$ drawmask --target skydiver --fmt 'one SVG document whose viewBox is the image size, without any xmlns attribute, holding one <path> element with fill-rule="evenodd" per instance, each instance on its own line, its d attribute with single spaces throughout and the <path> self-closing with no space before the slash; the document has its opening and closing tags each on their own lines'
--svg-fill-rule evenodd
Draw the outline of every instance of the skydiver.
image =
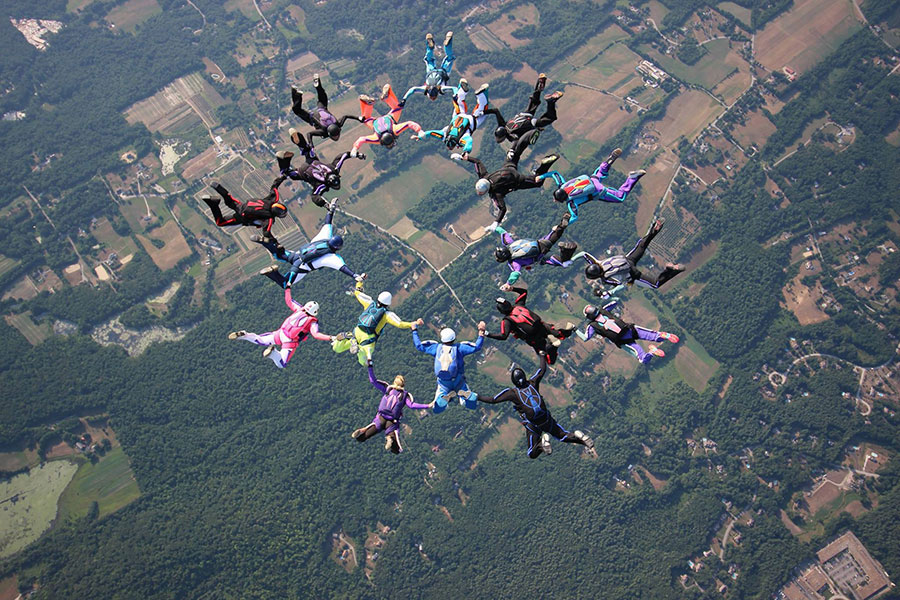
<svg viewBox="0 0 900 600">
<path fill-rule="evenodd" d="M 467 160 L 475 165 L 476 172 L 479 178 L 475 184 L 476 194 L 481 195 L 488 194 L 497 210 L 496 220 L 486 229 L 492 231 L 501 223 L 507 211 L 505 200 L 505 196 L 513 191 L 518 190 L 538 188 L 542 186 L 543 180 L 537 178 L 544 174 L 559 157 L 556 153 L 544 157 L 538 167 L 533 171 L 532 175 L 526 176 L 519 172 L 518 163 L 522 154 L 529 144 L 529 136 L 519 139 L 507 154 L 507 159 L 500 169 L 489 173 L 481 161 L 466 154 L 451 154 L 451 160 Z"/>
<path fill-rule="evenodd" d="M 307 139 L 292 127 L 289 131 L 292 140 L 298 147 L 305 161 L 299 169 L 293 168 L 291 162 L 293 154 L 289 152 L 283 153 L 279 160 L 279 167 L 282 174 L 287 176 L 294 180 L 304 181 L 313 187 L 311 199 L 314 204 L 321 207 L 326 207 L 326 199 L 321 195 L 330 190 L 339 190 L 341 185 L 340 171 L 344 163 L 350 156 L 350 152 L 344 152 L 336 158 L 329 164 L 320 161 L 315 149 L 309 145 Z M 360 160 L 365 159 L 365 154 L 356 155 Z"/>
<path fill-rule="evenodd" d="M 488 338 L 499 340 L 506 340 L 511 333 L 515 338 L 520 339 L 530 346 L 544 359 L 550 364 L 554 364 L 558 355 L 558 348 L 560 341 L 569 337 L 574 332 L 576 325 L 567 322 L 565 329 L 560 329 L 549 323 L 545 323 L 540 316 L 529 309 L 525 306 L 528 292 L 523 288 L 515 287 L 511 290 L 518 295 L 513 304 L 501 296 L 496 299 L 496 308 L 503 315 L 499 334 L 485 333 Z"/>
<path fill-rule="evenodd" d="M 395 454 L 399 454 L 402 450 L 399 438 L 399 425 L 401 421 L 404 406 L 416 410 L 430 409 L 435 403 L 421 404 L 414 402 L 414 398 L 405 388 L 405 378 L 401 375 L 397 375 L 391 385 L 376 379 L 372 360 L 368 358 L 367 362 L 369 381 L 377 390 L 383 394 L 373 421 L 368 426 L 354 430 L 351 436 L 359 442 L 363 442 L 384 430 L 386 438 L 385 449 Z"/>
<path fill-rule="evenodd" d="M 227 337 L 232 340 L 239 339 L 247 340 L 254 344 L 267 346 L 262 355 L 271 359 L 278 368 L 284 368 L 291 359 L 298 345 L 309 336 L 322 341 L 332 341 L 333 337 L 319 332 L 317 316 L 319 308 L 318 302 L 310 301 L 305 304 L 300 304 L 292 299 L 290 285 L 286 285 L 285 290 L 285 302 L 292 313 L 282 324 L 278 330 L 262 334 L 251 333 L 243 330 L 230 333 Z M 276 346 L 280 346 L 280 350 L 276 352 Z"/>
<path fill-rule="evenodd" d="M 372 144 L 377 143 L 389 149 L 393 147 L 400 133 L 409 128 L 417 133 L 422 130 L 421 126 L 413 121 L 400 122 L 404 104 L 398 100 L 389 83 L 384 85 L 381 98 L 391 109 L 388 114 L 376 118 L 372 116 L 373 107 L 376 99 L 366 95 L 359 95 L 363 123 L 374 131 L 371 135 L 358 137 L 350 152 L 351 157 L 357 156 L 360 147 L 364 144 Z"/>
<path fill-rule="evenodd" d="M 413 343 L 418 350 L 434 357 L 434 373 L 437 379 L 437 387 L 434 399 L 434 412 L 439 413 L 445 410 L 450 399 L 456 396 L 460 403 L 473 410 L 477 407 L 476 394 L 469 389 L 464 373 L 464 357 L 479 351 L 484 344 L 485 322 L 478 322 L 478 338 L 476 342 L 456 342 L 456 332 L 450 328 L 443 328 L 440 333 L 440 342 L 430 340 L 420 341 L 416 323 L 412 327 Z"/>
<path fill-rule="evenodd" d="M 210 187 L 220 194 L 227 207 L 235 212 L 228 220 L 223 217 L 219 204 L 220 200 L 206 195 L 200 199 L 210 207 L 216 226 L 223 227 L 232 225 L 255 226 L 264 230 L 263 237 L 268 240 L 274 241 L 271 230 L 275 218 L 283 218 L 287 213 L 286 206 L 281 202 L 278 188 L 286 179 L 285 175 L 281 175 L 272 182 L 269 194 L 265 198 L 259 199 L 251 199 L 244 204 L 232 196 L 224 186 L 217 182 L 213 182 Z"/>
<path fill-rule="evenodd" d="M 493 397 L 478 395 L 478 401 L 490 404 L 495 404 L 508 401 L 512 402 L 525 428 L 528 447 L 527 454 L 529 458 L 534 459 L 545 453 L 549 455 L 552 451 L 549 440 L 551 435 L 558 440 L 567 443 L 581 444 L 591 450 L 594 446 L 593 440 L 579 430 L 570 432 L 561 427 L 551 415 L 539 390 L 540 381 L 546 373 L 547 363 L 541 355 L 540 366 L 536 373 L 529 379 L 524 371 L 518 366 L 511 371 L 511 379 L 514 387 L 505 389 Z M 541 350 L 540 355 L 545 354 Z"/>
<path fill-rule="evenodd" d="M 256 235 L 251 240 L 262 245 L 278 260 L 289 263 L 291 266 L 286 277 L 280 273 L 277 264 L 262 269 L 259 273 L 266 276 L 283 288 L 302 280 L 309 272 L 326 267 L 339 271 L 359 281 L 366 275 L 355 273 L 347 267 L 342 257 L 337 253 L 343 245 L 343 237 L 334 233 L 332 222 L 338 199 L 331 200 L 324 225 L 313 239 L 296 251 L 287 251 L 275 241 Z"/>
<path fill-rule="evenodd" d="M 337 334 L 331 348 L 337 353 L 348 351 L 352 354 L 356 353 L 360 365 L 365 365 L 367 360 L 371 360 L 374 350 L 374 346 L 384 327 L 389 324 L 399 329 L 410 329 L 415 325 L 421 325 L 425 323 L 421 318 L 413 322 L 405 322 L 389 309 L 392 302 L 392 293 L 383 290 L 375 300 L 363 292 L 364 277 L 357 281 L 355 290 L 353 294 L 364 308 L 360 315 L 356 326 L 352 332 Z"/>
<path fill-rule="evenodd" d="M 601 183 L 608 175 L 611 164 L 622 154 L 621 148 L 615 148 L 607 159 L 598 167 L 592 175 L 581 175 L 566 181 L 558 171 L 552 171 L 542 175 L 540 179 L 551 178 L 557 183 L 558 188 L 553 195 L 554 200 L 561 203 L 566 203 L 570 216 L 569 223 L 574 222 L 578 217 L 578 207 L 588 202 L 596 200 L 606 202 L 619 203 L 623 202 L 636 183 L 647 172 L 641 169 L 630 172 L 626 180 L 617 190 L 611 189 Z"/>
<path fill-rule="evenodd" d="M 312 139 L 315 136 L 324 138 L 328 137 L 334 141 L 339 140 L 341 131 L 347 119 L 351 119 L 363 122 L 363 117 L 352 115 L 345 115 L 338 119 L 328 110 L 328 97 L 321 84 L 319 74 L 315 73 L 313 79 L 313 84 L 317 94 L 317 107 L 311 111 L 306 111 L 303 107 L 302 92 L 293 87 L 291 88 L 292 100 L 292 112 L 305 122 L 314 127 L 314 130 L 308 133 L 308 146 L 314 146 Z"/>
<path fill-rule="evenodd" d="M 548 234 L 538 240 L 526 239 L 516 239 L 501 226 L 496 226 L 495 231 L 500 234 L 503 245 L 496 248 L 494 254 L 496 262 L 507 262 L 511 272 L 505 284 L 501 285 L 502 290 L 509 291 L 512 285 L 518 281 L 523 268 L 529 270 L 536 264 L 543 264 L 566 267 L 572 264 L 572 258 L 577 248 L 577 244 L 573 242 L 559 242 L 560 256 L 547 256 L 555 243 L 560 239 L 569 223 L 569 214 L 564 214 L 559 224 L 555 225 Z"/>
<path fill-rule="evenodd" d="M 658 219 L 651 224 L 646 235 L 638 240 L 634 248 L 627 255 L 617 255 L 599 260 L 590 254 L 585 252 L 580 253 L 573 258 L 583 257 L 588 264 L 585 270 L 585 276 L 590 280 L 601 279 L 601 285 L 594 286 L 594 294 L 598 296 L 607 297 L 618 292 L 626 285 L 637 283 L 644 287 L 658 288 L 684 270 L 681 265 L 668 263 L 662 272 L 651 278 L 643 274 L 636 266 L 652 240 L 660 231 L 664 223 L 664 219 Z M 612 289 L 604 290 L 603 285 L 616 286 Z"/>
<path fill-rule="evenodd" d="M 544 89 L 547 77 L 542 72 L 537 80 L 526 110 L 516 114 L 511 120 L 506 121 L 498 109 L 494 107 L 487 109 L 486 112 L 495 114 L 500 124 L 494 133 L 495 140 L 499 143 L 508 140 L 515 142 L 523 137 L 527 137 L 532 144 L 537 139 L 539 131 L 552 123 L 557 119 L 556 102 L 565 94 L 561 90 L 544 96 L 547 105 L 545 113 L 536 119 L 535 114 L 540 104 L 540 94 Z M 538 132 L 525 136 L 530 132 L 535 131 Z"/>
<path fill-rule="evenodd" d="M 412 95 L 421 92 L 431 100 L 436 100 L 438 96 L 448 92 L 452 93 L 456 90 L 451 86 L 447 85 L 455 58 L 452 46 L 453 32 L 448 30 L 443 43 L 445 56 L 440 66 L 436 65 L 434 53 L 435 44 L 434 37 L 431 33 L 426 34 L 426 47 L 424 59 L 426 66 L 426 75 L 424 85 L 411 87 L 403 96 L 402 103 L 406 102 Z"/>
<path fill-rule="evenodd" d="M 601 307 L 590 305 L 585 306 L 583 313 L 589 322 L 586 327 L 584 332 L 576 331 L 576 336 L 585 341 L 597 334 L 609 340 L 619 348 L 623 348 L 643 364 L 649 363 L 654 356 L 664 357 L 665 353 L 655 345 L 649 345 L 649 351 L 645 351 L 637 342 L 643 340 L 653 342 L 668 341 L 672 343 L 679 343 L 679 338 L 675 334 L 647 329 L 625 321 L 611 312 L 617 302 L 613 301 Z"/>
<path fill-rule="evenodd" d="M 471 152 L 473 145 L 473 134 L 483 123 L 487 116 L 485 110 L 488 106 L 488 84 L 483 84 L 476 92 L 476 99 L 477 103 L 471 114 L 467 113 L 468 108 L 466 102 L 468 83 L 462 78 L 453 99 L 454 113 L 452 122 L 442 129 L 422 131 L 415 135 L 412 139 L 423 139 L 427 137 L 433 137 L 441 139 L 450 151 Z"/>
</svg>

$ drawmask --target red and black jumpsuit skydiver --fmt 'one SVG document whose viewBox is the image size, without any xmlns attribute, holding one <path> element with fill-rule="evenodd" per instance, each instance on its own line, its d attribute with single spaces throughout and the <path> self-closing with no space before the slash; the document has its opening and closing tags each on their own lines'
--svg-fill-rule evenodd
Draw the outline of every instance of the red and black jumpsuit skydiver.
<svg viewBox="0 0 900 600">
<path fill-rule="evenodd" d="M 317 95 L 317 106 L 312 111 L 308 111 L 303 108 L 302 92 L 295 88 L 291 87 L 292 101 L 292 110 L 296 116 L 314 128 L 307 136 L 309 146 L 313 146 L 313 137 L 328 137 L 334 141 L 339 140 L 342 128 L 347 118 L 362 122 L 363 118 L 353 115 L 345 115 L 338 119 L 328 109 L 328 97 L 320 81 L 319 74 L 315 73 L 313 82 Z"/>
<path fill-rule="evenodd" d="M 291 128 L 290 132 L 292 141 L 296 144 L 305 160 L 303 164 L 297 169 L 290 164 L 294 153 L 288 152 L 278 152 L 278 162 L 281 173 L 296 181 L 302 181 L 307 183 L 313 188 L 311 199 L 314 204 L 324 208 L 327 200 L 322 196 L 326 192 L 332 190 L 339 190 L 341 186 L 340 171 L 344 163 L 350 156 L 350 152 L 344 152 L 330 163 L 321 162 L 316 151 L 300 133 Z M 365 154 L 356 155 L 360 160 L 365 159 Z"/>
<path fill-rule="evenodd" d="M 555 362 L 558 354 L 557 347 L 561 340 L 565 339 L 572 335 L 576 326 L 569 322 L 565 329 L 560 329 L 549 323 L 545 323 L 541 317 L 526 307 L 527 289 L 515 287 L 511 290 L 517 294 L 516 300 L 512 303 L 501 297 L 497 298 L 496 303 L 497 310 L 503 315 L 499 334 L 486 333 L 487 337 L 498 340 L 506 340 L 511 333 L 516 338 L 522 340 L 534 349 L 541 356 L 541 360 L 551 364 Z M 550 340 L 551 336 L 556 339 Z"/>
<path fill-rule="evenodd" d="M 233 225 L 255 226 L 264 230 L 263 238 L 270 240 L 274 240 L 271 230 L 275 218 L 283 218 L 287 213 L 286 206 L 281 202 L 278 188 L 285 180 L 287 176 L 281 175 L 272 182 L 269 194 L 265 198 L 253 199 L 243 203 L 238 200 L 223 186 L 217 182 L 213 182 L 210 187 L 220 194 L 226 206 L 235 212 L 228 220 L 223 217 L 219 204 L 220 200 L 207 196 L 201 198 L 209 207 L 215 220 L 216 225 L 222 227 Z"/>
<path fill-rule="evenodd" d="M 564 94 L 561 90 L 545 96 L 547 106 L 543 116 L 535 118 L 535 114 L 540 104 L 540 95 L 546 85 L 546 75 L 541 73 L 537 80 L 526 110 L 518 113 L 511 120 L 504 119 L 499 109 L 495 107 L 485 109 L 485 114 L 494 114 L 501 125 L 494 132 L 495 140 L 499 143 L 509 140 L 516 141 L 525 136 L 528 140 L 528 144 L 536 141 L 540 130 L 554 122 L 557 118 L 556 103 Z M 532 131 L 536 133 L 529 135 L 525 135 Z"/>
<path fill-rule="evenodd" d="M 590 449 L 594 446 L 593 440 L 580 431 L 569 432 L 559 425 L 550 413 L 539 390 L 541 380 L 546 372 L 547 362 L 541 359 L 541 365 L 536 373 L 529 379 L 521 368 L 513 369 L 511 376 L 514 387 L 505 389 L 493 397 L 478 395 L 478 401 L 491 404 L 506 402 L 512 402 L 525 428 L 528 447 L 527 453 L 530 459 L 535 459 L 542 453 L 551 454 L 549 439 L 551 435 L 562 442 L 580 444 Z"/>
<path fill-rule="evenodd" d="M 500 169 L 490 173 L 481 161 L 466 154 L 461 155 L 455 154 L 450 157 L 456 160 L 464 159 L 474 164 L 479 179 L 476 181 L 475 188 L 478 195 L 488 194 L 497 210 L 496 221 L 487 229 L 492 230 L 501 223 L 507 211 L 505 200 L 505 196 L 511 192 L 517 190 L 538 188 L 542 186 L 543 180 L 537 178 L 549 170 L 550 166 L 560 157 L 554 153 L 544 157 L 538 167 L 529 175 L 524 175 L 518 171 L 518 164 L 522 154 L 527 147 L 529 142 L 527 138 L 522 138 L 517 141 L 507 154 L 507 159 Z"/>
</svg>

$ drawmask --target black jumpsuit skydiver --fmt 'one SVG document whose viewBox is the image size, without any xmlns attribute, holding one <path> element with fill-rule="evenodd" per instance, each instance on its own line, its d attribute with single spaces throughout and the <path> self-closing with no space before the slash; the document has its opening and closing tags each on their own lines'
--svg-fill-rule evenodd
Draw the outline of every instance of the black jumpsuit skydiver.
<svg viewBox="0 0 900 600">
<path fill-rule="evenodd" d="M 529 144 L 528 137 L 519 139 L 507 154 L 507 159 L 501 168 L 490 173 L 483 163 L 477 158 L 466 156 L 466 160 L 474 164 L 478 177 L 488 180 L 490 186 L 488 193 L 498 212 L 495 221 L 496 225 L 501 223 L 507 211 L 505 200 L 505 196 L 511 192 L 517 190 L 541 188 L 543 181 L 536 178 L 548 171 L 553 161 L 549 160 L 553 155 L 546 157 L 532 175 L 523 175 L 518 169 L 518 164 L 522 154 Z"/>
<path fill-rule="evenodd" d="M 491 404 L 495 404 L 508 401 L 512 403 L 519 415 L 522 423 L 526 430 L 526 436 L 528 447 L 527 451 L 529 458 L 535 459 L 544 451 L 540 442 L 542 433 L 548 433 L 562 442 L 581 444 L 589 447 L 593 445 L 585 439 L 580 439 L 560 426 L 551 415 L 539 390 L 540 381 L 546 373 L 547 363 L 542 360 L 541 365 L 535 374 L 527 381 L 525 386 L 521 388 L 515 387 L 505 389 L 493 397 L 478 395 L 478 401 Z"/>
</svg>

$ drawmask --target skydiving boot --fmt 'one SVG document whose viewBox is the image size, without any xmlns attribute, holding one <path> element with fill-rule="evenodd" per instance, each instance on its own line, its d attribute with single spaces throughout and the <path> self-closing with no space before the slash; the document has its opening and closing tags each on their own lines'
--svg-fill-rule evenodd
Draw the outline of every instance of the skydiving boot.
<svg viewBox="0 0 900 600">
<path fill-rule="evenodd" d="M 368 95 L 364 94 L 360 94 L 359 96 L 359 100 L 366 104 L 370 105 L 374 105 L 376 101 L 376 99 Z"/>
<path fill-rule="evenodd" d="M 290 151 L 280 151 L 276 153 L 276 157 L 278 165 L 279 170 L 283 175 L 289 173 L 291 170 L 291 163 L 294 153 Z"/>
<path fill-rule="evenodd" d="M 388 83 L 383 86 L 382 91 L 381 98 L 382 100 L 386 100 L 389 96 L 391 92 L 391 85 L 392 84 Z"/>
<path fill-rule="evenodd" d="M 550 435 L 547 433 L 542 433 L 540 442 L 542 451 L 549 456 L 552 452 L 552 447 L 550 443 Z"/>
<path fill-rule="evenodd" d="M 658 347 L 654 345 L 650 345 L 648 349 L 648 354 L 658 357 L 665 357 L 665 352 Z"/>
<path fill-rule="evenodd" d="M 533 175 L 537 176 L 545 174 L 549 169 L 560 157 L 559 155 L 555 154 L 551 154 L 544 157 L 541 161 L 538 167 L 533 171 Z"/>
<path fill-rule="evenodd" d="M 658 233 L 662 228 L 664 224 L 665 220 L 664 218 L 658 218 L 649 226 L 647 235 L 654 235 Z M 632 174 L 630 172 L 629 176 Z"/>
<path fill-rule="evenodd" d="M 300 146 L 301 136 L 300 132 L 294 128 L 290 128 L 289 131 L 290 139 L 295 145 Z"/>
<path fill-rule="evenodd" d="M 540 73 L 536 82 L 534 90 L 539 91 L 543 91 L 546 84 L 547 77 L 545 73 Z"/>
<path fill-rule="evenodd" d="M 218 193 L 224 198 L 229 198 L 230 195 L 227 189 L 218 182 L 213 181 L 209 186 Z"/>
<path fill-rule="evenodd" d="M 320 77 L 319 73 L 314 73 L 313 80 L 313 85 L 316 89 L 317 88 L 321 87 Z"/>
<path fill-rule="evenodd" d="M 580 443 L 589 449 L 591 449 L 594 447 L 594 443 L 592 439 L 579 430 L 577 430 L 572 433 L 572 437 Z"/>
<path fill-rule="evenodd" d="M 302 105 L 302 92 L 294 87 L 291 87 L 292 103 L 294 106 L 298 106 Z"/>
<path fill-rule="evenodd" d="M 547 103 L 551 103 L 555 102 L 564 96 L 564 91 L 556 91 L 552 93 L 545 96 L 544 98 Z"/>
<path fill-rule="evenodd" d="M 434 37 L 432 33 L 427 33 L 426 36 L 426 43 L 429 48 L 434 49 L 435 47 Z"/>
<path fill-rule="evenodd" d="M 674 334 L 660 331 L 658 332 L 659 336 L 662 341 L 667 341 L 671 343 L 678 343 L 680 340 L 678 336 Z"/>
<path fill-rule="evenodd" d="M 489 85 L 488 83 L 484 83 L 475 92 L 476 96 L 485 92 L 489 89 Z"/>
<path fill-rule="evenodd" d="M 629 172 L 628 178 L 637 181 L 647 173 L 644 169 L 640 169 Z"/>
<path fill-rule="evenodd" d="M 667 263 L 662 273 L 658 276 L 657 281 L 657 286 L 660 286 L 667 281 L 673 278 L 677 275 L 685 270 L 682 265 L 676 265 L 671 263 Z"/>
<path fill-rule="evenodd" d="M 268 358 L 272 353 L 275 350 L 276 346 L 274 345 L 268 345 L 263 351 L 262 356 L 266 358 Z"/>
<path fill-rule="evenodd" d="M 565 267 L 572 263 L 572 259 L 577 249 L 577 243 L 568 241 L 563 241 L 558 244 L 560 251 L 560 263 L 561 261 Z"/>
<path fill-rule="evenodd" d="M 453 38 L 453 33 L 452 31 L 448 31 L 445 36 L 443 43 L 444 48 L 445 47 L 451 43 Z"/>
<path fill-rule="evenodd" d="M 238 331 L 232 332 L 228 334 L 228 339 L 230 340 L 234 340 L 239 339 L 245 336 L 248 332 L 244 330 L 240 330 Z"/>
<path fill-rule="evenodd" d="M 220 199 L 208 196 L 204 196 L 200 199 L 209 206 L 209 207 L 215 211 L 219 207 Z"/>
<path fill-rule="evenodd" d="M 608 156 L 605 162 L 610 166 L 614 163 L 616 159 L 620 157 L 622 153 L 622 148 L 615 148 Z"/>
</svg>

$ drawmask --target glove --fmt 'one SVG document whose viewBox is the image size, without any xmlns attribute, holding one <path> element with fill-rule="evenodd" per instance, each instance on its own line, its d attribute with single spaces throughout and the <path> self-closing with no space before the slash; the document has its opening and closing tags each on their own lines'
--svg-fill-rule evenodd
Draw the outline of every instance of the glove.
<svg viewBox="0 0 900 600">
<path fill-rule="evenodd" d="M 452 153 L 450 156 L 451 160 L 458 161 L 462 160 L 462 155 L 459 153 Z"/>
<path fill-rule="evenodd" d="M 356 158 L 362 160 L 366 159 L 366 155 L 363 153 L 356 153 Z"/>
<path fill-rule="evenodd" d="M 355 158 L 359 156 L 359 155 L 358 151 L 354 148 L 353 150 L 352 148 L 349 154 L 350 157 Z"/>
</svg>

